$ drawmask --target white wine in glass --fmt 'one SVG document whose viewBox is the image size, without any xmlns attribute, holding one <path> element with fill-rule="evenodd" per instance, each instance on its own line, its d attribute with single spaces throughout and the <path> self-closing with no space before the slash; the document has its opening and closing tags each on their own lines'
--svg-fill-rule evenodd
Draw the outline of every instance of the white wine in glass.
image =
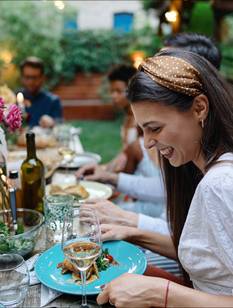
<svg viewBox="0 0 233 308">
<path fill-rule="evenodd" d="M 76 269 L 80 271 L 82 286 L 82 302 L 79 304 L 81 308 L 89 308 L 88 303 L 86 297 L 86 272 L 92 265 L 101 253 L 101 247 L 102 247 L 100 238 L 101 234 L 98 218 L 95 211 L 87 209 L 83 210 L 81 207 L 80 210 L 74 214 L 72 224 L 69 219 L 65 217 L 64 220 L 62 240 L 62 248 L 65 256 L 73 265 Z"/>
</svg>

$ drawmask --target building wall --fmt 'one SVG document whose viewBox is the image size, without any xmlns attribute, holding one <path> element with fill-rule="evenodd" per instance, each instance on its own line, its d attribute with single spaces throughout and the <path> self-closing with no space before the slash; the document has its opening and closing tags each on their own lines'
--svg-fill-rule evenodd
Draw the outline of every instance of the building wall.
<svg viewBox="0 0 233 308">
<path fill-rule="evenodd" d="M 112 29 L 114 21 L 114 13 L 119 13 L 123 12 L 128 13 L 134 13 L 134 28 L 140 28 L 146 25 L 150 25 L 154 28 L 158 22 L 153 14 L 154 13 L 147 13 L 143 10 L 141 1 L 131 0 L 107 0 L 109 1 L 96 0 L 92 1 L 86 0 L 84 1 L 69 1 L 69 4 L 77 8 L 77 22 L 79 30 L 96 29 Z"/>
</svg>

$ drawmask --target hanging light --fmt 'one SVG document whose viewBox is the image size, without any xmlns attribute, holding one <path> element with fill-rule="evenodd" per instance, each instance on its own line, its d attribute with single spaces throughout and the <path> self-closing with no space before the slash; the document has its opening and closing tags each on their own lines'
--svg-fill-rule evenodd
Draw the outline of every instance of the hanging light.
<svg viewBox="0 0 233 308">
<path fill-rule="evenodd" d="M 144 51 L 143 51 L 137 50 L 139 51 L 134 51 L 131 55 L 131 59 L 133 63 L 133 66 L 136 68 L 138 68 L 141 63 L 144 59 L 145 58 L 145 54 Z"/>
<path fill-rule="evenodd" d="M 169 10 L 171 11 L 167 11 L 165 14 L 165 17 L 168 22 L 173 23 L 177 21 L 178 15 L 179 14 L 177 10 Z"/>
<path fill-rule="evenodd" d="M 63 10 L 65 6 L 64 2 L 61 0 L 55 0 L 54 3 L 54 4 L 59 10 Z"/>
</svg>

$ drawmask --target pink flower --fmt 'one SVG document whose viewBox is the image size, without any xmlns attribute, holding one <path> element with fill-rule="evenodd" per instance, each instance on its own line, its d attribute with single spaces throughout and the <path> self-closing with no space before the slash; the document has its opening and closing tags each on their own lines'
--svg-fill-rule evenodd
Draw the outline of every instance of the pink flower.
<svg viewBox="0 0 233 308">
<path fill-rule="evenodd" d="M 0 97 L 0 122 L 2 122 L 4 118 L 4 111 L 5 105 L 4 107 L 4 102 L 3 98 Z"/>
<path fill-rule="evenodd" d="M 8 113 L 5 118 L 5 122 L 9 127 L 11 131 L 15 131 L 17 129 L 21 127 L 22 121 L 22 116 L 20 108 L 16 105 L 14 104 L 9 107 L 9 109 Z"/>
</svg>

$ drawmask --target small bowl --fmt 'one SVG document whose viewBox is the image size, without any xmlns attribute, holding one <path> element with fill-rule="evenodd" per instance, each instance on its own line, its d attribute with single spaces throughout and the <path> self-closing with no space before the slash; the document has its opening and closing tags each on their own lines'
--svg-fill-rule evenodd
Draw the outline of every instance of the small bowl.
<svg viewBox="0 0 233 308">
<path fill-rule="evenodd" d="M 24 256 L 30 253 L 34 248 L 41 230 L 41 227 L 44 221 L 43 215 L 39 212 L 35 210 L 21 208 L 17 210 L 17 218 L 18 230 L 22 232 L 22 233 L 15 235 L 13 229 L 12 218 L 10 210 L 4 210 L 0 211 L 0 254 L 11 253 L 16 253 Z M 10 234 L 4 233 L 2 226 L 2 222 L 6 225 L 6 221 L 8 227 L 10 230 Z"/>
</svg>

